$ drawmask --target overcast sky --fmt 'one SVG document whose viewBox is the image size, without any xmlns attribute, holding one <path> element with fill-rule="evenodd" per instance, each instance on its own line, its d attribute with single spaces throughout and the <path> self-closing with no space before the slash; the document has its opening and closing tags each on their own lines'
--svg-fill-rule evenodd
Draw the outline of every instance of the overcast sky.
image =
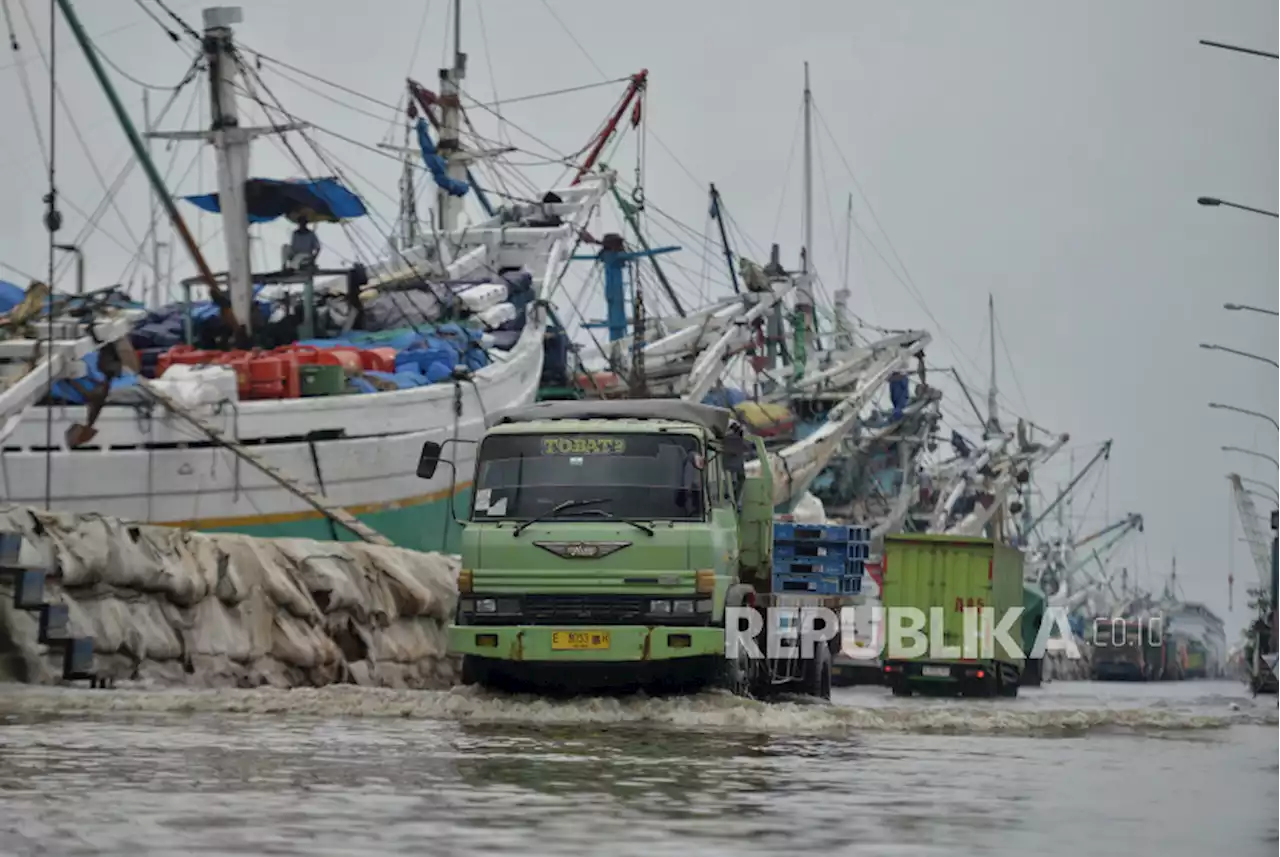
<svg viewBox="0 0 1280 857">
<path fill-rule="evenodd" d="M 1202 340 L 1276 357 L 1275 318 L 1221 309 L 1225 301 L 1277 307 L 1276 221 L 1194 202 L 1203 194 L 1274 210 L 1277 205 L 1277 63 L 1197 45 L 1202 38 L 1276 51 L 1277 4 L 1268 0 L 910 3 L 855 0 L 648 0 L 464 0 L 463 38 L 470 60 L 466 89 L 485 102 L 594 83 L 649 69 L 644 182 L 649 203 L 687 225 L 694 238 L 650 211 L 655 238 L 691 248 L 670 260 L 689 292 L 720 290 L 725 276 L 692 247 L 707 230 L 707 183 L 715 182 L 750 253 L 782 242 L 785 262 L 795 263 L 800 234 L 800 151 L 796 142 L 804 61 L 810 62 L 815 105 L 815 260 L 828 290 L 839 286 L 843 266 L 846 198 L 855 195 L 849 283 L 852 311 L 874 325 L 932 330 L 931 364 L 958 367 L 981 396 L 989 369 L 986 297 L 996 297 L 1001 407 L 1071 436 L 1076 467 L 1107 437 L 1116 442 L 1109 468 L 1076 497 L 1073 510 L 1086 531 L 1133 510 L 1146 515 L 1146 532 L 1118 554 L 1147 586 L 1159 585 L 1176 553 L 1183 592 L 1220 612 L 1233 632 L 1244 621 L 1243 586 L 1256 575 L 1238 531 L 1229 533 L 1228 471 L 1276 483 L 1270 464 L 1218 451 L 1224 443 L 1277 454 L 1276 434 L 1266 421 L 1208 410 L 1211 400 L 1277 415 L 1277 371 L 1262 363 L 1196 348 Z M 447 0 L 244 2 L 243 45 L 392 105 L 401 100 L 406 71 L 432 89 L 445 56 Z M 20 72 L 26 72 L 47 146 L 49 80 L 36 47 L 49 48 L 47 3 L 9 0 L 20 49 L 0 58 L 0 182 L 8 202 L 0 213 L 0 277 L 24 284 L 48 265 L 41 201 L 48 183 Z M 72 240 L 119 172 L 129 159 L 127 144 L 65 26 L 58 26 L 58 77 L 75 126 L 60 112 L 56 129 L 58 182 L 65 221 L 59 240 Z M 122 98 L 141 121 L 141 83 L 172 88 L 190 63 L 191 44 L 174 44 L 142 7 L 178 29 L 151 0 L 80 0 L 82 21 L 112 64 Z M 509 155 L 544 186 L 559 170 L 533 162 L 580 150 L 622 92 L 618 84 L 504 107 L 505 129 L 479 108 L 470 111 L 480 130 L 526 150 Z M 293 114 L 370 146 L 388 138 L 393 110 L 265 63 L 261 78 Z M 146 226 L 147 191 L 136 169 L 85 244 L 91 288 L 121 280 Z M 394 218 L 398 165 L 377 153 L 317 132 L 315 140 L 379 214 L 360 228 L 368 248 Z M 182 193 L 216 190 L 211 159 L 184 142 L 171 151 L 158 143 L 156 159 Z M 301 173 L 280 146 L 262 141 L 254 150 L 254 175 L 285 177 Z M 201 109 L 194 84 L 180 92 L 163 127 L 193 127 Z M 216 219 L 182 205 L 220 265 Z M 634 181 L 637 144 L 630 136 L 610 162 L 629 185 Z M 1071 455 L 1037 477 L 1044 491 L 1068 478 Z M 352 255 L 349 243 L 332 226 L 320 232 L 331 254 Z M 330 172 L 304 141 L 292 138 L 309 172 Z M 170 7 L 199 30 L 201 3 L 173 2 Z M 259 251 L 275 260 L 285 232 L 267 229 Z M 969 410 L 951 384 L 946 411 L 959 419 Z M 1237 578 L 1235 612 L 1227 613 L 1227 573 Z M 170 96 L 159 89 L 150 95 L 154 114 Z M 183 257 L 174 256 L 178 277 L 192 271 Z"/>
</svg>

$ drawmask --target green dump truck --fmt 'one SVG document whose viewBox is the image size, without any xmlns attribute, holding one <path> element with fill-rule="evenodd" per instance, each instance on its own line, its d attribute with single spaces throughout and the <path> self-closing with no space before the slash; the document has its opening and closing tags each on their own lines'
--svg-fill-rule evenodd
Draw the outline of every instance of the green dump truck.
<svg viewBox="0 0 1280 857">
<path fill-rule="evenodd" d="M 745 461 L 766 454 L 761 439 L 744 435 L 728 410 L 670 400 L 548 401 L 490 416 L 478 446 L 472 503 L 463 523 L 458 613 L 448 632 L 450 652 L 462 657 L 464 682 L 502 688 L 551 692 L 646 689 L 684 692 L 712 685 L 759 697 L 781 690 L 829 698 L 832 654 L 840 648 L 838 620 L 830 624 L 834 637 L 788 657 L 784 648 L 770 653 L 769 638 L 785 639 L 789 632 L 770 633 L 770 607 L 843 606 L 842 596 L 772 593 L 773 514 L 771 473 L 745 476 Z M 429 441 L 423 448 L 417 475 L 430 479 L 440 462 L 441 445 Z M 725 631 L 754 630 L 732 638 Z M 730 611 L 737 628 L 725 624 Z M 789 624 L 785 615 L 772 627 Z"/>
<path fill-rule="evenodd" d="M 885 682 L 897 696 L 932 692 L 983 696 L 1016 695 L 1023 666 L 1023 554 L 1016 549 L 990 539 L 937 535 L 902 534 L 885 537 L 882 595 L 886 625 L 884 660 Z M 909 637 L 896 646 L 893 630 L 896 623 L 909 629 L 914 623 L 922 637 L 913 648 Z M 1010 610 L 1017 610 L 1016 621 L 1005 623 L 1013 648 L 990 632 Z M 982 628 L 980 610 L 990 609 L 988 629 Z M 966 610 L 972 633 L 966 636 Z"/>
</svg>

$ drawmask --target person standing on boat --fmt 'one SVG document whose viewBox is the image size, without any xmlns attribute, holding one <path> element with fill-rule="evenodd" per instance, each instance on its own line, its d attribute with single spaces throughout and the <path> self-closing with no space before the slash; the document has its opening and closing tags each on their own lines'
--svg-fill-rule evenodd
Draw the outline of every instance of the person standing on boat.
<svg viewBox="0 0 1280 857">
<path fill-rule="evenodd" d="M 290 266 L 295 270 L 303 270 L 314 269 L 321 247 L 317 236 L 309 227 L 306 220 L 301 218 L 296 221 L 297 227 L 293 234 L 289 249 L 289 258 Z"/>
</svg>

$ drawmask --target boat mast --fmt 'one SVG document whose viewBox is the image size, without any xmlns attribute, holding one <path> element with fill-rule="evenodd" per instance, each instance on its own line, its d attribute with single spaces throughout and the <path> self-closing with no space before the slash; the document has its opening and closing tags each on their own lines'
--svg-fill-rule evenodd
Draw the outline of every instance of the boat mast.
<svg viewBox="0 0 1280 857">
<path fill-rule="evenodd" d="M 997 380 L 994 302 L 993 295 L 989 294 L 990 362 L 990 379 L 987 404 L 988 408 L 988 436 L 999 434 L 999 424 L 997 408 Z"/>
<path fill-rule="evenodd" d="M 841 288 L 834 293 L 834 301 L 835 319 L 837 331 L 836 344 L 838 348 L 850 348 L 852 344 L 847 317 L 848 300 L 850 296 L 850 291 L 848 286 L 853 216 L 853 202 L 851 192 L 848 196 L 846 215 L 846 244 L 843 263 Z"/>
<path fill-rule="evenodd" d="M 243 21 L 240 7 L 212 7 L 203 9 L 204 33 L 203 43 L 208 67 L 210 90 L 211 125 L 208 131 L 151 132 L 147 136 L 162 139 L 199 140 L 211 143 L 217 152 L 218 196 L 227 260 L 227 282 L 232 309 L 247 335 L 252 333 L 253 282 L 249 225 L 245 189 L 248 178 L 251 141 L 257 136 L 307 128 L 306 123 L 290 123 L 262 128 L 240 127 L 236 93 L 239 63 L 234 46 L 232 26 Z"/>
<path fill-rule="evenodd" d="M 440 90 L 439 103 L 441 108 L 440 137 L 437 147 L 446 164 L 446 173 L 448 177 L 464 184 L 468 182 L 466 159 L 460 143 L 461 110 L 460 96 L 465 73 L 467 56 L 461 50 L 461 0 L 453 0 L 453 31 L 454 51 L 452 68 L 439 70 Z M 441 231 L 447 233 L 456 230 L 459 226 L 463 209 L 462 197 L 453 197 L 445 188 L 437 188 L 437 211 Z"/>
<path fill-rule="evenodd" d="M 416 167 L 416 158 L 420 157 L 415 149 L 410 148 L 412 125 L 406 120 L 404 142 L 402 150 L 402 171 L 400 191 L 400 211 L 399 215 L 400 251 L 406 251 L 417 246 L 419 242 L 414 175 Z"/>
<path fill-rule="evenodd" d="M 811 261 L 813 242 L 813 234 L 811 112 L 812 99 L 809 81 L 809 66 L 807 60 L 804 64 L 804 82 L 803 105 L 804 137 L 803 170 L 804 196 L 802 266 L 802 276 L 798 291 L 797 309 L 804 323 L 804 345 L 808 345 L 812 335 L 814 306 L 812 290 L 813 265 Z"/>
<path fill-rule="evenodd" d="M 156 196 L 153 191 L 149 196 L 149 232 L 152 275 L 152 283 L 149 297 L 145 294 L 143 304 L 153 308 L 160 307 L 160 246 L 158 240 L 158 232 L 159 228 Z M 144 87 L 142 94 L 144 132 L 149 135 L 153 130 L 150 108 L 149 91 Z M 146 147 L 148 158 L 152 156 L 151 138 L 146 136 Z"/>
<path fill-rule="evenodd" d="M 217 158 L 219 207 L 223 223 L 224 244 L 227 256 L 227 281 L 233 309 L 248 331 L 252 333 L 252 268 L 247 203 L 244 191 L 249 169 L 250 134 L 239 126 L 236 91 L 237 66 L 234 54 L 232 25 L 243 21 L 239 7 L 215 7 L 203 9 L 205 33 L 204 44 L 209 73 L 211 120 L 210 131 Z"/>
</svg>

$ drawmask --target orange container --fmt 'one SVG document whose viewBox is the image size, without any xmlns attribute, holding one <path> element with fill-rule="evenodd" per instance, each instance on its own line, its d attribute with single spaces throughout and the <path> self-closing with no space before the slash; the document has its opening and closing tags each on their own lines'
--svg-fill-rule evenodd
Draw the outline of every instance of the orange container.
<svg viewBox="0 0 1280 857">
<path fill-rule="evenodd" d="M 251 352 L 237 350 L 228 352 L 213 354 L 213 359 L 209 361 L 217 365 L 224 365 L 232 368 L 236 375 L 238 391 L 241 398 L 248 398 L 251 384 L 250 367 L 253 356 Z"/>
<path fill-rule="evenodd" d="M 395 369 L 396 350 L 388 347 L 379 347 L 360 350 L 361 368 L 365 371 L 373 371 L 393 373 Z"/>
<path fill-rule="evenodd" d="M 284 387 L 283 398 L 298 398 L 301 393 L 300 374 L 299 366 L 304 365 L 304 361 L 314 356 L 305 352 L 294 350 L 283 351 L 277 349 L 270 355 L 283 361 L 285 369 Z"/>
<path fill-rule="evenodd" d="M 316 363 L 318 355 L 322 352 L 316 346 L 291 344 L 278 347 L 271 352 L 274 355 L 294 355 L 295 361 L 298 365 L 308 365 Z"/>
<path fill-rule="evenodd" d="M 157 360 L 157 377 L 162 376 L 169 366 L 178 364 L 187 365 L 194 365 L 214 363 L 221 356 L 222 352 L 198 350 L 191 346 L 183 345 L 174 346 Z"/>
<path fill-rule="evenodd" d="M 288 373 L 288 365 L 285 359 L 275 356 L 258 355 L 248 363 L 250 386 L 248 398 L 259 399 L 284 397 L 286 390 L 286 380 Z"/>
</svg>

